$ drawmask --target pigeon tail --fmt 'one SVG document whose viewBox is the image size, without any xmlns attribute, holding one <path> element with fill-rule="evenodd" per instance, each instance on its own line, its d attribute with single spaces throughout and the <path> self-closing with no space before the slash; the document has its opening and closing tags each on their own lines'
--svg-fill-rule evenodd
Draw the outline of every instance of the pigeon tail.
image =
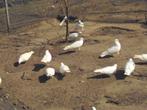
<svg viewBox="0 0 147 110">
<path fill-rule="evenodd" d="M 45 59 L 42 59 L 41 62 L 45 63 L 49 62 Z"/>
<path fill-rule="evenodd" d="M 103 53 L 99 56 L 102 58 L 108 55 L 108 51 L 106 51 L 102 52 Z"/>
<path fill-rule="evenodd" d="M 126 72 L 125 71 L 124 75 L 129 76 L 130 76 L 130 74 Z"/>
<path fill-rule="evenodd" d="M 64 20 L 58 25 L 62 26 L 64 24 L 65 20 Z"/>
<path fill-rule="evenodd" d="M 18 62 L 18 64 L 21 64 L 23 62 L 22 59 L 19 59 Z"/>
<path fill-rule="evenodd" d="M 92 110 L 96 110 L 96 107 L 92 106 Z"/>
<path fill-rule="evenodd" d="M 59 25 L 62 26 L 67 19 L 67 17 L 66 15 Z"/>
<path fill-rule="evenodd" d="M 70 49 L 70 46 L 67 46 L 63 49 L 66 50 Z"/>
<path fill-rule="evenodd" d="M 21 61 L 19 59 L 18 64 L 21 64 Z"/>
<path fill-rule="evenodd" d="M 139 55 L 134 55 L 134 59 L 140 58 L 139 59 L 143 56 Z"/>
<path fill-rule="evenodd" d="M 98 73 L 96 72 L 101 72 L 101 69 L 97 69 L 93 71 L 95 72 Z"/>
<path fill-rule="evenodd" d="M 65 72 L 69 73 L 72 71 L 68 70 Z"/>
</svg>

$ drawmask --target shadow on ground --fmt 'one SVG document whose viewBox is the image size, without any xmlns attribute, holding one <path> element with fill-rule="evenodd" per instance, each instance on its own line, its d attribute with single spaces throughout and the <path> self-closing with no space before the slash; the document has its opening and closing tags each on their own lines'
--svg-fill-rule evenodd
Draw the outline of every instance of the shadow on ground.
<svg viewBox="0 0 147 110">
<path fill-rule="evenodd" d="M 39 77 L 38 79 L 40 83 L 46 83 L 49 79 L 50 81 L 51 77 L 47 77 L 46 74 L 44 74 L 40 76 Z M 63 80 L 63 79 L 65 75 L 61 74 L 60 72 L 56 72 L 55 74 L 56 75 L 52 77 L 54 77 L 58 80 Z"/>
<path fill-rule="evenodd" d="M 26 63 L 27 62 L 23 62 L 20 64 L 17 62 L 16 61 L 13 65 L 14 67 L 18 67 L 18 66 Z"/>
<path fill-rule="evenodd" d="M 114 56 L 112 55 L 108 55 L 104 57 L 101 57 L 99 56 L 100 59 L 112 58 Z"/>
<path fill-rule="evenodd" d="M 147 62 L 137 62 L 134 64 L 139 65 L 147 65 Z"/>
<path fill-rule="evenodd" d="M 39 77 L 38 79 L 40 83 L 45 83 L 51 78 L 48 77 L 44 74 L 40 76 Z"/>
<path fill-rule="evenodd" d="M 126 75 L 124 75 L 124 70 L 117 70 L 115 74 L 116 81 L 117 80 L 124 80 L 126 77 Z"/>
<path fill-rule="evenodd" d="M 36 71 L 36 72 L 41 70 L 42 69 L 47 65 L 44 64 L 34 64 L 34 69 L 31 71 Z"/>
<path fill-rule="evenodd" d="M 75 51 L 64 51 L 66 52 L 59 53 L 59 55 L 70 54 L 77 52 Z"/>
<path fill-rule="evenodd" d="M 64 80 L 62 79 L 66 76 L 60 73 L 61 72 L 56 72 L 55 77 L 59 80 Z"/>
<path fill-rule="evenodd" d="M 93 77 L 89 77 L 86 79 L 102 79 L 109 78 L 111 76 L 104 74 L 99 74 L 101 75 L 91 76 Z"/>
</svg>

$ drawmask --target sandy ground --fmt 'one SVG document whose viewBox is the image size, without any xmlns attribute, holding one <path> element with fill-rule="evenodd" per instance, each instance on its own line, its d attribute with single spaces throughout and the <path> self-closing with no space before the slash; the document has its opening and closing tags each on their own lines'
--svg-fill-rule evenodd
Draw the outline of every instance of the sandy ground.
<svg viewBox="0 0 147 110">
<path fill-rule="evenodd" d="M 146 53 L 147 47 L 147 38 L 146 40 L 147 32 L 147 28 L 141 24 L 133 23 L 111 23 L 89 22 L 85 22 L 85 30 L 83 34 L 82 34 L 85 40 L 84 45 L 80 51 L 68 52 L 63 51 L 63 49 L 68 43 L 63 43 L 64 33 L 64 27 L 59 27 L 56 20 L 53 19 L 34 24 L 34 25 L 26 27 L 22 30 L 19 31 L 15 34 L 5 35 L 7 34 L 0 34 L 0 76 L 2 77 L 3 81 L 0 92 L 0 110 L 5 110 L 20 110 L 81 110 L 82 106 L 86 109 L 83 110 L 91 110 L 89 106 L 95 106 L 99 110 L 146 110 L 147 106 L 147 74 L 146 63 L 142 63 L 135 59 L 136 65 L 136 69 L 132 76 L 128 77 L 123 77 L 123 71 L 125 64 L 130 57 L 132 57 L 136 54 Z M 47 81 L 44 81 L 43 76 L 47 67 L 53 67 L 59 70 L 60 62 L 64 62 L 66 64 L 70 67 L 72 72 L 66 75 L 62 78 L 59 76 L 56 77 Z M 121 54 L 113 57 L 102 59 L 99 58 L 100 53 L 102 52 L 113 44 L 115 38 L 119 39 L 122 45 Z M 95 76 L 91 75 L 95 69 L 114 64 L 114 63 L 118 63 L 118 70 L 115 75 L 113 75 L 110 77 L 104 77 L 99 74 Z M 30 50 L 34 50 L 36 52 L 29 61 L 24 64 L 17 67 L 15 65 L 19 55 Z M 46 49 L 50 50 L 53 56 L 53 61 L 47 66 L 43 68 L 39 68 L 40 61 Z M 72 23 L 70 26 L 71 30 L 73 30 L 74 25 Z M 21 79 L 23 74 L 25 74 L 25 80 Z M 11 109 L 9 108 L 8 104 L 10 105 Z"/>
</svg>

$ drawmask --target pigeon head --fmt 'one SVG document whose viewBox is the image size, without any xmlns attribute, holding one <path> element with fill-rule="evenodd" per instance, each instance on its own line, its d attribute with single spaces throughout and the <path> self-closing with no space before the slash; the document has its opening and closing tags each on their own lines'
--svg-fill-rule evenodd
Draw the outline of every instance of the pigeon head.
<svg viewBox="0 0 147 110">
<path fill-rule="evenodd" d="M 114 64 L 115 67 L 117 67 L 117 64 Z"/>
<path fill-rule="evenodd" d="M 119 39 L 115 39 L 115 42 L 119 42 Z"/>
<path fill-rule="evenodd" d="M 45 53 L 50 53 L 49 50 L 46 50 Z"/>
<path fill-rule="evenodd" d="M 82 20 L 78 20 L 78 23 L 83 24 Z"/>
<path fill-rule="evenodd" d="M 121 48 L 121 45 L 118 39 L 115 39 L 115 44 Z"/>
<path fill-rule="evenodd" d="M 64 18 L 66 21 L 67 17 L 67 16 L 65 16 Z"/>
<path fill-rule="evenodd" d="M 62 63 L 61 61 L 61 66 L 64 65 L 63 61 Z"/>
<path fill-rule="evenodd" d="M 129 59 L 130 62 L 134 62 L 132 58 Z"/>
<path fill-rule="evenodd" d="M 77 21 L 80 23 L 83 21 L 79 20 Z"/>
<path fill-rule="evenodd" d="M 32 54 L 34 54 L 34 51 L 29 52 Z"/>
</svg>

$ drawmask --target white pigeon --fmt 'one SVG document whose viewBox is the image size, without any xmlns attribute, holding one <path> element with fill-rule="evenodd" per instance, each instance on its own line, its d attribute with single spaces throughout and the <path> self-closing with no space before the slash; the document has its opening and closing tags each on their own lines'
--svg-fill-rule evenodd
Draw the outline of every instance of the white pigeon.
<svg viewBox="0 0 147 110">
<path fill-rule="evenodd" d="M 80 20 L 79 19 L 76 25 L 76 28 L 78 29 L 82 29 L 80 30 L 84 31 L 84 23 Z"/>
<path fill-rule="evenodd" d="M 47 63 L 51 62 L 52 58 L 52 56 L 50 52 L 48 51 L 50 50 L 46 50 L 45 53 L 45 54 L 41 60 L 41 62 L 46 63 Z"/>
<path fill-rule="evenodd" d="M 80 40 L 76 41 L 73 43 L 65 47 L 64 50 L 74 49 L 78 48 L 80 51 L 80 47 L 83 45 L 84 41 L 84 38 L 80 38 Z"/>
<path fill-rule="evenodd" d="M 111 75 L 116 72 L 117 68 L 117 64 L 112 65 L 114 66 L 109 66 L 99 69 L 94 70 L 94 72 L 98 73 L 97 72 L 104 74 Z"/>
<path fill-rule="evenodd" d="M 32 54 L 34 54 L 34 51 L 30 51 L 30 52 L 25 53 L 21 55 L 20 56 L 18 60 L 18 64 L 20 64 L 27 61 L 31 58 Z"/>
<path fill-rule="evenodd" d="M 143 61 L 147 61 L 147 54 L 142 54 L 140 55 L 134 55 L 134 59 L 139 59 Z"/>
<path fill-rule="evenodd" d="M 72 41 L 77 39 L 79 36 L 80 32 L 70 32 L 69 35 L 68 40 Z"/>
<path fill-rule="evenodd" d="M 111 47 L 106 50 L 107 51 L 101 52 L 103 53 L 99 56 L 102 58 L 108 55 L 113 55 L 115 53 L 119 54 L 119 52 L 121 49 L 121 45 L 118 39 L 115 39 L 115 44 Z"/>
<path fill-rule="evenodd" d="M 55 69 L 53 68 L 47 68 L 46 71 L 46 76 L 49 77 L 53 77 L 55 74 Z"/>
<path fill-rule="evenodd" d="M 127 63 L 126 63 L 125 67 L 125 71 L 124 75 L 128 75 L 127 76 L 131 75 L 131 74 L 135 69 L 135 64 L 132 58 L 131 57 Z"/>
<path fill-rule="evenodd" d="M 66 15 L 59 25 L 62 26 L 67 19 L 67 17 Z"/>
<path fill-rule="evenodd" d="M 62 62 L 61 63 L 59 71 L 61 73 L 67 73 L 71 72 L 69 67 Z"/>
<path fill-rule="evenodd" d="M 92 106 L 92 110 L 96 110 L 96 107 Z"/>
</svg>

